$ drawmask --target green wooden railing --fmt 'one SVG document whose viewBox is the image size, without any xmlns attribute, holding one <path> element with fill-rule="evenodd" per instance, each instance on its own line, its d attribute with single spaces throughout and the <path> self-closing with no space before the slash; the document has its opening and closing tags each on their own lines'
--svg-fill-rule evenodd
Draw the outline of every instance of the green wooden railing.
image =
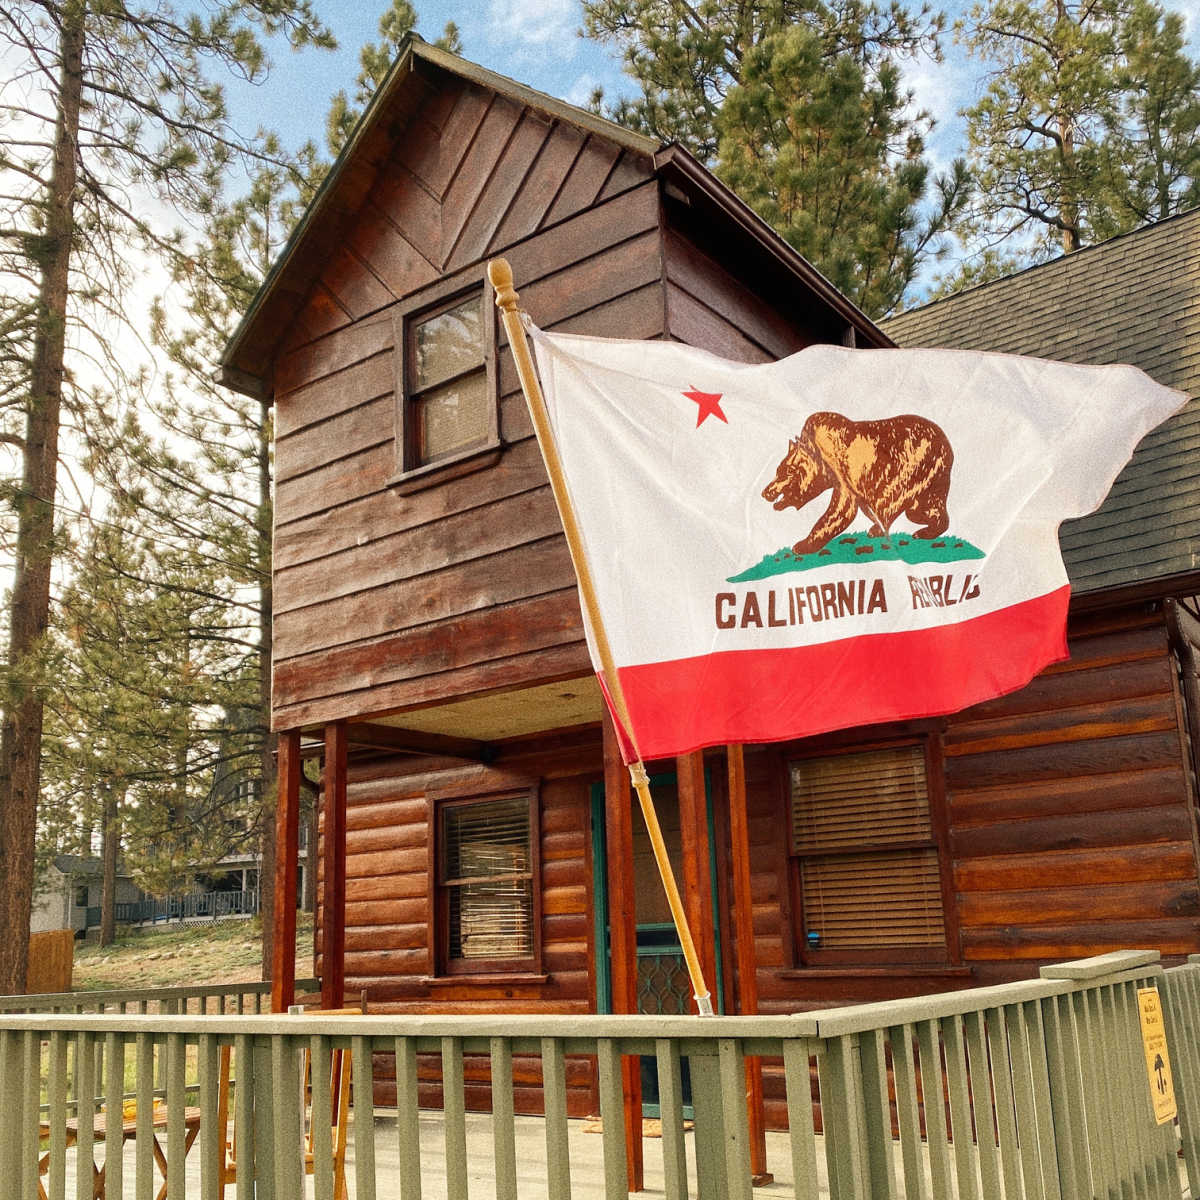
<svg viewBox="0 0 1200 1200">
<path fill-rule="evenodd" d="M 94 1153 L 105 1162 L 105 1197 L 156 1195 L 155 1138 L 164 1150 L 169 1197 L 217 1200 L 227 1141 L 236 1129 L 239 1200 L 290 1200 L 305 1194 L 302 1140 L 306 1108 L 326 1127 L 336 1109 L 330 1081 L 339 1052 L 351 1051 L 353 1066 L 348 1183 L 355 1200 L 430 1195 L 475 1196 L 626 1197 L 627 1179 L 621 1056 L 653 1056 L 658 1066 L 662 1138 L 654 1144 L 656 1187 L 673 1200 L 694 1194 L 710 1200 L 751 1197 L 745 1058 L 759 1055 L 780 1064 L 790 1129 L 771 1141 L 769 1166 L 797 1197 L 1070 1200 L 1086 1197 L 1175 1197 L 1200 1194 L 1200 963 L 1163 971 L 1155 951 L 1128 951 L 1046 968 L 1037 981 L 781 1017 L 517 1016 L 460 1017 L 76 1014 L 33 1013 L 0 1015 L 0 1180 L 12 1181 L 12 1195 L 37 1197 L 40 1177 L 51 1200 L 92 1195 L 87 1149 L 68 1148 L 71 1105 L 78 1105 L 84 1130 L 102 1105 L 114 1113 L 128 1090 L 137 1100 L 132 1137 L 112 1121 Z M 1180 1115 L 1179 1123 L 1155 1124 L 1139 1022 L 1138 991 L 1152 986 L 1162 995 Z M 602 1133 L 586 1147 L 567 1115 L 567 1059 L 586 1054 L 596 1062 Z M 514 1062 L 535 1061 L 546 1115 L 536 1119 L 515 1117 Z M 339 1173 L 330 1137 L 317 1136 L 312 1149 L 313 1197 L 333 1200 Z M 375 1111 L 372 1085 L 383 1054 L 395 1060 L 396 1109 Z M 490 1117 L 468 1114 L 468 1077 L 490 1082 Z M 695 1132 L 685 1132 L 680 1081 L 684 1059 L 690 1066 Z M 419 1112 L 417 1095 L 437 1076 L 444 1100 L 437 1117 Z M 157 1117 L 151 1101 L 165 1067 L 165 1107 Z M 299 1082 L 306 1053 L 312 1064 L 312 1098 Z M 224 1084 L 224 1047 L 230 1047 L 232 1090 Z M 97 1056 L 105 1061 L 107 1086 L 96 1086 Z M 223 1129 L 216 1114 L 228 1099 L 229 1123 Z"/>
</svg>

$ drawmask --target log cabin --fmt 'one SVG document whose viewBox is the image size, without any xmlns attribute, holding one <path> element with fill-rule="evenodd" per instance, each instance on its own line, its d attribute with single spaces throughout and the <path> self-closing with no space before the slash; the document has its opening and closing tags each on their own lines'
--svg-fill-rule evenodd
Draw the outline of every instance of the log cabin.
<svg viewBox="0 0 1200 1200">
<path fill-rule="evenodd" d="M 676 940 L 586 651 L 576 587 L 557 514 L 483 270 L 492 255 L 510 259 L 523 306 L 543 328 L 605 336 L 677 339 L 741 361 L 770 361 L 817 342 L 873 347 L 951 337 L 959 324 L 985 339 L 1008 322 L 1033 337 L 1053 273 L 1092 263 L 1096 274 L 1078 295 L 1073 275 L 1056 291 L 1062 339 L 1040 348 L 1066 358 L 1072 330 L 1098 332 L 1089 314 L 1067 315 L 1066 300 L 1110 300 L 1113 332 L 1137 287 L 1137 238 L 1164 238 L 1163 269 L 1186 260 L 1186 281 L 1144 300 L 1136 324 L 1144 339 L 1177 338 L 1150 366 L 1195 393 L 1199 364 L 1176 353 L 1197 326 L 1200 255 L 1153 231 L 907 316 L 881 331 L 679 146 L 665 146 L 411 38 L 226 348 L 220 367 L 225 384 L 275 404 L 273 727 L 279 737 L 279 895 L 292 895 L 301 756 L 324 760 L 316 969 L 328 1008 L 365 989 L 372 1012 L 688 1012 L 690 996 Z M 776 1013 L 1027 977 L 1044 961 L 1126 946 L 1154 946 L 1173 956 L 1200 949 L 1200 899 L 1192 758 L 1197 620 L 1180 600 L 1200 589 L 1190 513 L 1198 494 L 1182 462 L 1188 416 L 1149 438 L 1106 510 L 1063 535 L 1081 591 L 1071 613 L 1071 657 L 1016 694 L 946 719 L 850 731 L 805 742 L 709 751 L 651 765 L 655 796 L 706 971 L 721 1011 Z M 294 914 L 279 906 L 274 1003 L 289 1002 Z M 585 1060 L 569 1074 L 572 1113 L 595 1111 L 594 1072 Z M 538 1075 L 518 1071 L 517 1107 L 539 1111 Z M 783 1123 L 781 1092 L 767 1072 L 766 1119 Z M 487 1106 L 487 1080 L 468 1071 L 468 1100 Z M 437 1064 L 424 1066 L 422 1099 L 438 1101 Z M 837 813 L 844 833 L 821 838 L 820 814 Z M 637 1095 L 641 1078 L 627 1065 L 626 1094 Z M 379 1102 L 395 1093 L 380 1065 Z M 1078 351 L 1108 361 L 1094 339 Z"/>
</svg>

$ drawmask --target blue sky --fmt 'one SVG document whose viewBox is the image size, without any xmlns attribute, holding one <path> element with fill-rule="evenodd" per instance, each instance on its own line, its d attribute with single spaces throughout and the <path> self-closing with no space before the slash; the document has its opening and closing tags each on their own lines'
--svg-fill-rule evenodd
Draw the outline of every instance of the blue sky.
<svg viewBox="0 0 1200 1200">
<path fill-rule="evenodd" d="M 438 36 L 447 20 L 454 20 L 461 30 L 465 57 L 528 85 L 573 102 L 583 102 L 598 83 L 610 99 L 630 88 L 613 49 L 577 36 L 583 15 L 579 0 L 477 0 L 469 5 L 456 0 L 414 0 L 419 14 L 418 31 L 430 41 Z M 277 51 L 270 79 L 250 92 L 241 88 L 233 98 L 242 121 L 256 120 L 282 133 L 290 144 L 322 133 L 329 99 L 338 88 L 352 88 L 361 44 L 377 37 L 377 22 L 386 0 L 316 0 L 317 11 L 336 34 L 340 48 L 334 53 Z M 936 162 L 943 163 L 960 151 L 962 136 L 957 110 L 974 99 L 979 89 L 980 69 L 947 37 L 943 63 L 925 60 L 910 64 L 906 71 L 918 104 L 932 112 L 940 123 L 929 148 Z M 1164 7 L 1181 11 L 1187 20 L 1193 54 L 1200 54 L 1200 0 L 1168 0 Z M 944 6 L 951 19 L 970 5 L 957 0 Z"/>
</svg>

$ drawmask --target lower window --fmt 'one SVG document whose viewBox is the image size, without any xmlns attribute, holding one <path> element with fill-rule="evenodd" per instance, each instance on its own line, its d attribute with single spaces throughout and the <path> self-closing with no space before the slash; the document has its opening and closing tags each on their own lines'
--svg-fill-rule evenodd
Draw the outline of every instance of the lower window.
<svg viewBox="0 0 1200 1200">
<path fill-rule="evenodd" d="M 797 924 L 797 959 L 804 963 L 945 963 L 948 959 L 940 817 L 931 794 L 927 746 L 920 743 L 796 760 L 789 765 L 792 876 Z"/>
<path fill-rule="evenodd" d="M 539 961 L 539 908 L 536 793 L 531 789 L 513 793 L 435 801 L 436 912 L 438 969 L 445 974 L 538 970 Z"/>
</svg>

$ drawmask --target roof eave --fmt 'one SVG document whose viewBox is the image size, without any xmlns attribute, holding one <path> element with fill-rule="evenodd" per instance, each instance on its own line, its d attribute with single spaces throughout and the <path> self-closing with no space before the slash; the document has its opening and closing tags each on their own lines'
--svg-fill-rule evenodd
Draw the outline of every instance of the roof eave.
<svg viewBox="0 0 1200 1200">
<path fill-rule="evenodd" d="M 312 230 L 320 224 L 348 166 L 389 107 L 393 95 L 412 70 L 417 59 L 477 84 L 491 89 L 649 158 L 661 147 L 657 141 L 547 95 L 427 43 L 413 33 L 395 60 L 255 295 L 226 346 L 218 363 L 217 380 L 237 392 L 259 399 L 269 398 L 271 388 L 266 380 L 237 361 L 270 298 Z"/>
<path fill-rule="evenodd" d="M 890 337 L 744 202 L 710 173 L 697 159 L 677 142 L 658 151 L 655 161 L 660 173 L 675 171 L 683 181 L 702 192 L 734 222 L 793 274 L 801 278 L 814 294 L 840 316 L 873 346 L 892 349 L 897 345 Z"/>
</svg>

